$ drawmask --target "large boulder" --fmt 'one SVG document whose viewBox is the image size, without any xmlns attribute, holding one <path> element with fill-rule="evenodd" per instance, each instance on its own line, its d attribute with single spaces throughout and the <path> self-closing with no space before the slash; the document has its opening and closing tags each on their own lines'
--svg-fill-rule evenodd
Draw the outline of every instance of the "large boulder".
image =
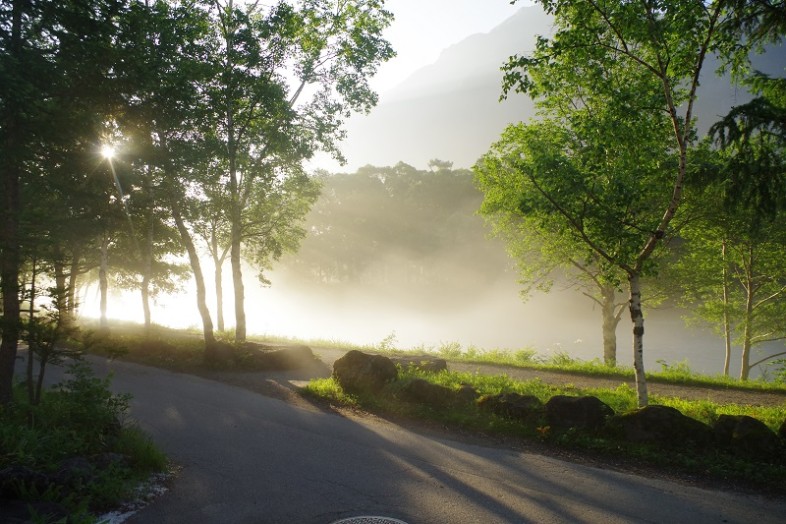
<svg viewBox="0 0 786 524">
<path fill-rule="evenodd" d="M 613 409 L 594 396 L 575 397 L 562 395 L 555 395 L 545 405 L 545 412 L 547 424 L 554 429 L 567 429 L 571 428 L 584 429 L 598 429 L 604 425 L 608 417 L 614 415 Z"/>
<path fill-rule="evenodd" d="M 777 452 L 782 445 L 777 435 L 762 422 L 749 416 L 743 415 L 720 415 L 714 426 L 715 435 L 719 445 L 730 449 L 737 454 L 744 454 L 765 457 Z"/>
<path fill-rule="evenodd" d="M 652 443 L 671 448 L 680 447 L 690 443 L 697 444 L 705 444 L 712 441 L 712 429 L 707 425 L 683 414 L 675 408 L 659 405 L 650 405 L 616 417 L 615 423 L 621 430 L 623 435 L 627 440 L 635 442 Z"/>
<path fill-rule="evenodd" d="M 400 366 L 404 369 L 410 367 L 427 372 L 438 372 L 447 370 L 447 360 L 431 355 L 418 355 L 414 356 L 391 357 L 391 360 L 396 364 Z"/>
<path fill-rule="evenodd" d="M 532 395 L 523 395 L 512 392 L 493 395 L 488 395 L 481 398 L 478 402 L 480 408 L 491 412 L 497 415 L 514 419 L 528 421 L 534 420 L 542 416 L 544 409 L 543 403 L 536 397 Z"/>
<path fill-rule="evenodd" d="M 381 355 L 369 355 L 356 350 L 352 350 L 334 362 L 332 375 L 345 391 L 352 393 L 378 392 L 388 383 L 398 378 L 398 370 L 395 364 L 388 358 Z"/>
<path fill-rule="evenodd" d="M 431 383 L 423 379 L 416 378 L 403 385 L 399 393 L 399 398 L 408 402 L 437 407 L 444 407 L 457 402 L 458 398 L 455 392 L 447 387 Z"/>
</svg>

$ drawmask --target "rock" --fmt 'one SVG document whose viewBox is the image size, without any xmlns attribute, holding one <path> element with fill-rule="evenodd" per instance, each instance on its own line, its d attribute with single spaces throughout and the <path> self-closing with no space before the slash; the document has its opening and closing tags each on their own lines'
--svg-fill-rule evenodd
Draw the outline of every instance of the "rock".
<svg viewBox="0 0 786 524">
<path fill-rule="evenodd" d="M 427 372 L 438 372 L 447 370 L 447 361 L 444 359 L 430 355 L 420 355 L 416 356 L 394 357 L 390 359 L 395 363 L 405 369 L 409 367 L 413 367 L 419 370 Z"/>
<path fill-rule="evenodd" d="M 247 343 L 245 350 L 239 358 L 243 361 L 246 366 L 250 365 L 253 368 L 259 370 L 288 370 L 301 369 L 307 367 L 315 362 L 316 358 L 310 347 L 303 345 L 288 346 L 277 348 L 271 348 L 263 349 L 264 345 L 256 344 L 250 347 Z"/>
<path fill-rule="evenodd" d="M 778 432 L 778 436 L 783 440 L 786 440 L 786 420 L 784 420 L 784 421 L 779 428 Z"/>
<path fill-rule="evenodd" d="M 29 524 L 39 522 L 69 522 L 69 513 L 64 506 L 53 502 L 41 501 L 35 501 L 31 502 L 18 500 L 4 500 L 0 499 L 0 522 L 7 524 Z"/>
<path fill-rule="evenodd" d="M 475 388 L 468 384 L 462 384 L 460 388 L 456 393 L 456 397 L 459 403 L 466 404 L 470 404 L 476 401 L 479 395 Z"/>
<path fill-rule="evenodd" d="M 342 357 L 335 361 L 333 368 L 333 376 L 345 391 L 352 393 L 379 392 L 387 383 L 396 379 L 398 375 L 397 367 L 390 359 L 381 355 L 368 355 L 356 350 L 351 350 Z"/>
<path fill-rule="evenodd" d="M 604 425 L 608 417 L 614 415 L 613 409 L 595 397 L 591 396 L 575 397 L 558 395 L 551 398 L 545 405 L 546 420 L 549 426 L 556 429 L 567 429 L 571 428 L 586 429 L 598 429 Z"/>
<path fill-rule="evenodd" d="M 531 420 L 540 417 L 543 413 L 543 403 L 536 397 L 532 395 L 523 395 L 511 392 L 494 395 L 485 396 L 478 401 L 478 405 L 483 409 L 490 411 L 500 416 L 522 420 Z"/>
<path fill-rule="evenodd" d="M 720 415 L 714 426 L 714 432 L 719 445 L 731 449 L 738 454 L 745 454 L 765 457 L 777 452 L 781 445 L 778 436 L 761 421 L 746 415 Z"/>
<path fill-rule="evenodd" d="M 401 399 L 410 402 L 438 407 L 444 407 L 453 403 L 457 400 L 457 396 L 454 391 L 446 387 L 431 383 L 423 379 L 416 378 L 403 385 L 399 394 Z"/>
<path fill-rule="evenodd" d="M 710 427 L 699 421 L 686 416 L 676 409 L 671 407 L 658 405 L 650 405 L 643 408 L 618 416 L 614 423 L 619 426 L 625 438 L 634 442 L 647 442 L 659 444 L 666 447 L 676 447 L 683 446 L 687 443 L 705 444 L 712 441 L 712 431 Z"/>
</svg>

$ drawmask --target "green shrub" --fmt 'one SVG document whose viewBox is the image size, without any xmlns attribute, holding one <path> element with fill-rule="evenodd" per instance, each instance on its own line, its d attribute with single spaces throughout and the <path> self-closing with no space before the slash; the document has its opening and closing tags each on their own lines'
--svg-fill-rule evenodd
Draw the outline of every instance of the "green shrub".
<svg viewBox="0 0 786 524">
<path fill-rule="evenodd" d="M 96 378 L 87 362 L 77 361 L 69 367 L 70 377 L 43 394 L 39 404 L 29 405 L 25 387 L 16 384 L 13 404 L 0 409 L 0 469 L 14 465 L 20 465 L 48 475 L 58 470 L 63 460 L 74 457 L 83 457 L 90 461 L 106 452 L 121 454 L 126 460 L 98 470 L 90 482 L 78 484 L 66 494 L 55 488 L 39 493 L 28 486 L 17 486 L 23 500 L 50 500 L 64 505 L 72 516 L 68 522 L 93 522 L 90 511 L 103 510 L 117 505 L 128 498 L 137 484 L 152 473 L 166 470 L 166 458 L 138 428 L 125 426 L 124 422 L 130 399 L 129 395 L 116 395 L 109 390 L 110 378 Z"/>
</svg>

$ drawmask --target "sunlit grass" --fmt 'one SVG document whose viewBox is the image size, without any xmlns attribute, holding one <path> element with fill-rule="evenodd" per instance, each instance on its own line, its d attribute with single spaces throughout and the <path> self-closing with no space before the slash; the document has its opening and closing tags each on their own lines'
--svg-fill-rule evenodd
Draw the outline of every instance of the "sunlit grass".
<svg viewBox="0 0 786 524">
<path fill-rule="evenodd" d="M 516 420 L 494 414 L 480 408 L 478 403 L 460 404 L 438 408 L 399 400 L 399 393 L 410 380 L 423 379 L 456 391 L 462 386 L 470 385 L 482 396 L 510 392 L 535 396 L 544 403 L 556 395 L 591 395 L 597 397 L 619 414 L 637 409 L 636 392 L 626 384 L 613 388 L 579 388 L 570 384 L 554 385 L 537 380 L 518 381 L 504 375 L 487 375 L 451 372 L 427 373 L 410 368 L 400 370 L 399 378 L 376 396 L 346 396 L 333 378 L 312 381 L 304 390 L 308 396 L 321 398 L 334 404 L 367 410 L 381 416 L 420 421 L 461 432 L 470 431 L 489 437 L 517 437 L 555 447 L 587 452 L 596 457 L 630 461 L 638 468 L 642 465 L 656 469 L 706 477 L 726 482 L 733 481 L 770 489 L 786 485 L 786 470 L 783 466 L 783 457 L 774 456 L 764 462 L 712 448 L 700 449 L 693 447 L 662 449 L 650 444 L 641 444 L 620 440 L 611 431 L 570 431 L 559 433 L 550 431 L 544 418 L 527 421 Z M 651 403 L 674 407 L 684 414 L 711 426 L 721 414 L 748 415 L 764 422 L 771 430 L 776 431 L 786 418 L 786 404 L 774 407 L 726 405 L 708 401 L 652 396 Z"/>
<path fill-rule="evenodd" d="M 317 398 L 349 407 L 357 407 L 359 404 L 356 396 L 345 393 L 338 383 L 332 378 L 313 379 L 306 385 L 301 390 L 304 395 L 313 398 Z"/>
<path fill-rule="evenodd" d="M 634 376 L 634 368 L 627 366 L 608 367 L 600 359 L 586 360 L 578 359 L 561 350 L 544 357 L 531 347 L 517 348 L 482 348 L 472 345 L 465 347 L 457 342 L 448 342 L 435 346 L 420 345 L 413 348 L 399 348 L 394 331 L 375 344 L 359 344 L 333 339 L 305 339 L 268 334 L 248 336 L 249 340 L 262 343 L 290 345 L 304 344 L 316 348 L 328 348 L 346 351 L 357 350 L 393 356 L 432 354 L 450 361 L 477 364 L 486 364 L 630 381 Z M 89 351 L 109 356 L 119 356 L 140 363 L 184 371 L 195 370 L 202 366 L 204 348 L 199 331 L 168 328 L 154 325 L 150 333 L 146 334 L 142 325 L 130 323 L 113 323 L 112 336 L 95 335 L 99 343 Z M 659 360 L 661 370 L 647 372 L 647 381 L 729 389 L 786 392 L 786 384 L 758 379 L 742 382 L 732 377 L 704 375 L 691 370 L 686 361 L 669 364 Z M 217 338 L 229 342 L 235 338 L 232 330 L 217 332 Z"/>
</svg>

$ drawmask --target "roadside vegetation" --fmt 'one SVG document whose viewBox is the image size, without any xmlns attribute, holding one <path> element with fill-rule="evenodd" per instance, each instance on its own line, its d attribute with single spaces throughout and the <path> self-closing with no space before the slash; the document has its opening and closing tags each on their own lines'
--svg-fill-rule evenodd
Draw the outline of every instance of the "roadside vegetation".
<svg viewBox="0 0 786 524">
<path fill-rule="evenodd" d="M 314 379 L 302 390 L 306 396 L 336 406 L 371 412 L 379 416 L 436 427 L 464 435 L 469 434 L 494 442 L 502 440 L 509 444 L 512 437 L 522 446 L 537 446 L 547 452 L 628 470 L 680 477 L 689 481 L 701 480 L 719 486 L 747 489 L 781 495 L 786 492 L 786 449 L 764 457 L 743 452 L 739 453 L 675 441 L 666 446 L 625 441 L 614 429 L 556 431 L 541 417 L 525 420 L 515 419 L 483 409 L 483 398 L 504 393 L 536 396 L 543 404 L 556 395 L 581 396 L 595 396 L 619 414 L 637 409 L 636 391 L 626 384 L 613 388 L 578 388 L 571 385 L 553 385 L 540 380 L 518 381 L 503 375 L 488 376 L 476 374 L 451 372 L 428 373 L 411 369 L 399 369 L 399 378 L 376 395 L 350 394 L 345 392 L 334 378 Z M 722 415 L 746 415 L 760 420 L 776 433 L 786 418 L 786 403 L 772 407 L 726 404 L 652 395 L 651 404 L 673 407 L 688 416 L 711 426 Z M 402 393 L 409 382 L 420 379 L 455 391 L 470 385 L 480 396 L 480 402 L 460 403 L 440 407 L 408 401 Z"/>
<path fill-rule="evenodd" d="M 113 394 L 110 390 L 110 378 L 101 379 L 94 376 L 88 364 L 76 359 L 69 366 L 69 378 L 50 389 L 43 389 L 39 402 L 31 404 L 24 383 L 17 383 L 14 388 L 14 403 L 0 407 L 0 496 L 10 508 L 11 500 L 21 502 L 36 522 L 65 522 L 64 515 L 69 523 L 95 523 L 95 515 L 118 507 L 123 503 L 139 498 L 136 490 L 154 474 L 167 471 L 167 460 L 145 433 L 127 420 L 130 396 Z"/>
</svg>

